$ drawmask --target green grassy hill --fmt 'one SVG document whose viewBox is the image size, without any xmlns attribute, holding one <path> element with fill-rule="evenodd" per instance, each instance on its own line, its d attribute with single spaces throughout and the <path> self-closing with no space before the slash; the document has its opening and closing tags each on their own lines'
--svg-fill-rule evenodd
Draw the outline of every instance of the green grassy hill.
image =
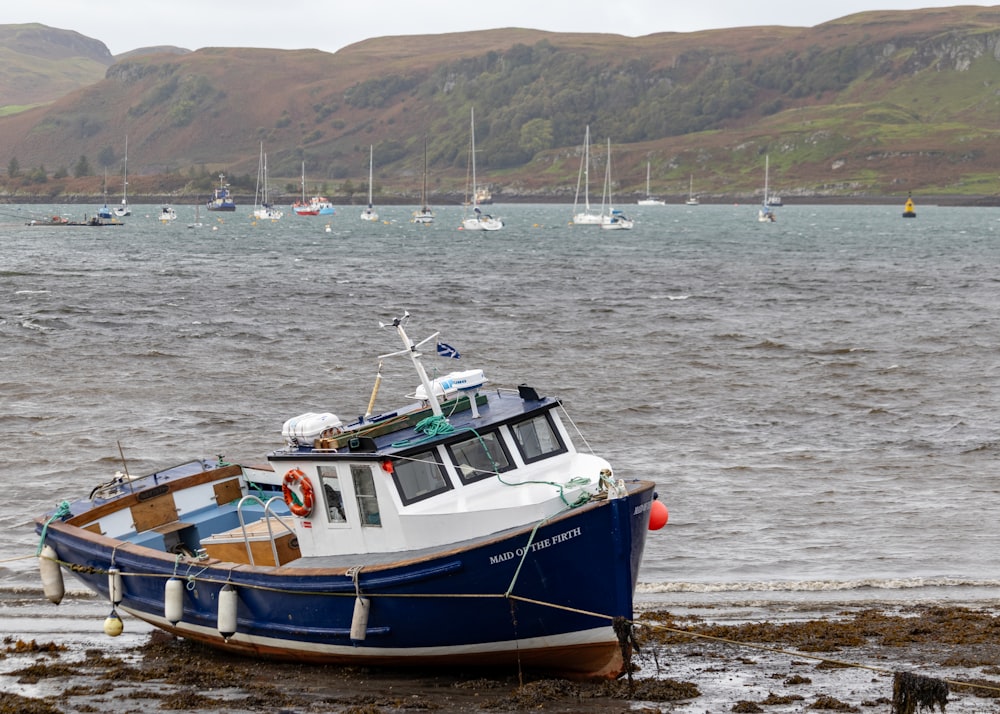
<svg viewBox="0 0 1000 714">
<path fill-rule="evenodd" d="M 827 196 L 855 197 L 915 195 L 996 197 L 1000 190 L 1000 9 L 958 7 L 907 12 L 864 12 L 811 28 L 763 27 L 652 35 L 634 39 L 611 35 L 563 34 L 514 29 L 437 36 L 377 38 L 336 52 L 205 48 L 185 55 L 134 55 L 111 65 L 103 77 L 44 106 L 0 116 L 0 170 L 14 158 L 23 170 L 69 173 L 86 156 L 93 175 L 119 172 L 126 134 L 129 142 L 129 170 L 138 191 L 206 193 L 220 170 L 252 192 L 260 143 L 265 142 L 272 184 L 297 194 L 301 162 L 305 160 L 308 181 L 328 193 L 350 194 L 366 187 L 369 143 L 375 145 L 375 188 L 386 201 L 416 196 L 427 138 L 432 192 L 461 195 L 466 176 L 470 108 L 475 106 L 478 172 L 500 200 L 573 199 L 585 126 L 590 125 L 594 142 L 592 175 L 602 175 L 605 138 L 612 140 L 617 198 L 644 191 L 647 162 L 651 163 L 653 191 L 672 198 L 686 195 L 690 178 L 703 198 L 750 200 L 762 192 L 764 155 L 769 156 L 772 188 L 788 201 Z M 9 179 L 6 191 L 74 192 L 94 182 L 33 185 Z"/>
</svg>

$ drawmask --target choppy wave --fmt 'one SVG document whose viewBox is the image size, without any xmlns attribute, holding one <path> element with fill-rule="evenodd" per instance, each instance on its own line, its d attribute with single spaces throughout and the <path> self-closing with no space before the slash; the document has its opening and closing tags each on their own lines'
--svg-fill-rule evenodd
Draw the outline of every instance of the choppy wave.
<svg viewBox="0 0 1000 714">
<path fill-rule="evenodd" d="M 905 590 L 923 588 L 1000 588 L 1000 580 L 944 577 L 930 578 L 870 578 L 850 580 L 772 581 L 713 583 L 676 582 L 672 583 L 638 583 L 637 593 L 644 594 L 671 593 L 740 593 L 755 592 L 778 593 L 823 592 L 838 592 L 868 589 L 879 590 Z"/>
<path fill-rule="evenodd" d="M 1000 228 L 993 209 L 928 208 L 915 224 L 882 207 L 784 207 L 779 222 L 761 231 L 755 207 L 709 206 L 684 214 L 681 232 L 674 207 L 636 208 L 637 227 L 624 241 L 565 225 L 570 209 L 557 206 L 499 206 L 507 227 L 488 239 L 457 231 L 461 207 L 442 207 L 434 226 L 408 225 L 410 207 L 384 207 L 396 224 L 362 227 L 347 214 L 322 223 L 294 219 L 254 226 L 239 211 L 210 233 L 160 226 L 157 207 L 139 208 L 112 240 L 63 228 L 0 226 L 5 286 L 0 302 L 5 348 L 6 418 L 0 419 L 8 472 L 25 484 L 0 549 L 0 559 L 35 551 L 30 519 L 66 497 L 82 496 L 121 464 L 118 441 L 136 471 L 201 456 L 257 461 L 278 443 L 284 419 L 310 410 L 359 415 L 369 402 L 377 355 L 387 348 L 376 324 L 409 309 L 423 336 L 437 330 L 462 352 L 462 368 L 484 368 L 492 384 L 512 386 L 524 381 L 565 401 L 594 451 L 607 456 L 622 476 L 651 476 L 670 511 L 670 524 L 647 540 L 639 596 L 699 604 L 714 599 L 830 600 L 945 590 L 995 592 L 1000 580 L 1000 497 L 996 476 L 996 395 L 1000 393 L 1000 332 L 992 328 L 1000 261 Z M 388 364 L 381 395 L 411 393 L 411 373 Z M 0 571 L 1 585 L 37 583 L 30 563 Z M 37 207 L 51 214 L 80 214 L 79 207 Z"/>
</svg>

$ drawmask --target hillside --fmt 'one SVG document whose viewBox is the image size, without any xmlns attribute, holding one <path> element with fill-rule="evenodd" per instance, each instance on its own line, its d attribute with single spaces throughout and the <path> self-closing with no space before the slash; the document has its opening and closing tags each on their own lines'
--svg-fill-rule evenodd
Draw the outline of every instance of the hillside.
<svg viewBox="0 0 1000 714">
<path fill-rule="evenodd" d="M 205 193 L 223 170 L 240 190 L 252 192 L 261 141 L 267 151 L 272 184 L 297 194 L 302 160 L 310 183 L 346 197 L 366 185 L 368 145 L 374 144 L 376 187 L 386 202 L 416 195 L 425 136 L 428 143 L 432 191 L 460 195 L 465 183 L 470 107 L 476 109 L 477 167 L 499 200 L 573 199 L 585 126 L 590 124 L 600 175 L 605 137 L 612 139 L 617 197 L 643 191 L 648 160 L 656 193 L 674 196 L 686 194 L 691 176 L 702 197 L 751 197 L 762 190 L 764 154 L 770 159 L 772 187 L 787 198 L 898 196 L 905 193 L 996 197 L 1000 191 L 1000 125 L 1000 8 L 962 7 L 916 11 L 859 13 L 811 28 L 763 27 L 651 35 L 635 39 L 603 34 L 563 34 L 519 29 L 368 40 L 336 52 L 206 48 L 182 54 L 131 54 L 111 64 L 101 78 L 46 105 L 0 117 L 0 168 L 15 159 L 23 172 L 69 174 L 86 156 L 92 180 L 7 181 L 7 193 L 57 195 L 93 189 L 97 174 L 118 175 L 127 134 L 131 191 Z"/>
<path fill-rule="evenodd" d="M 80 87 L 89 85 L 101 80 L 106 70 L 113 62 L 112 54 L 103 43 L 66 30 L 58 30 L 38 24 L 0 25 L 0 94 L 4 106 L 0 108 L 0 114 L 15 112 L 27 106 L 50 102 Z"/>
</svg>

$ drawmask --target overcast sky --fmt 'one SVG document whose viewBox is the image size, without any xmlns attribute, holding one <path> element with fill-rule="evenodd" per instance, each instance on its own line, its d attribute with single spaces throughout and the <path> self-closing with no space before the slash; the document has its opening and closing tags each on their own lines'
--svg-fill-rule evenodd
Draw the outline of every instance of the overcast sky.
<svg viewBox="0 0 1000 714">
<path fill-rule="evenodd" d="M 194 49 L 211 46 L 234 46 L 288 49 L 314 48 L 331 52 L 358 41 L 381 36 L 416 35 L 510 27 L 531 28 L 559 32 L 596 32 L 638 36 L 664 31 L 685 32 L 718 28 L 769 25 L 808 27 L 857 12 L 965 5 L 991 6 L 991 2 L 908 2 L 904 0 L 842 0 L 836 3 L 813 0 L 773 0 L 753 3 L 746 0 L 714 0 L 687 2 L 658 0 L 453 0 L 187 0 L 4 0 L 0 15 L 0 24 L 38 23 L 69 30 L 103 41 L 114 55 L 146 46 L 171 45 Z"/>
</svg>

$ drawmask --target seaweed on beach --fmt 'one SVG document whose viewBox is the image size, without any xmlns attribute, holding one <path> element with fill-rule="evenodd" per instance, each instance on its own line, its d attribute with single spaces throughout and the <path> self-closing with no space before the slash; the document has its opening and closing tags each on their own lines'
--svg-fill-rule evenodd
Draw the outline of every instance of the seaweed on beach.
<svg viewBox="0 0 1000 714">
<path fill-rule="evenodd" d="M 21 639 L 5 638 L 4 641 L 5 647 L 3 653 L 20 655 L 25 654 L 44 654 L 54 656 L 59 656 L 59 654 L 67 650 L 66 645 L 62 645 L 50 642 L 44 643 L 39 643 L 35 640 L 26 641 Z"/>
<path fill-rule="evenodd" d="M 62 710 L 51 704 L 46 700 L 22 696 L 15 693 L 5 692 L 0 692 L 0 714 L 61 714 Z"/>
<path fill-rule="evenodd" d="M 807 707 L 809 709 L 834 711 L 853 712 L 859 712 L 858 708 L 837 699 L 828 695 L 820 695 L 816 700 Z"/>
<path fill-rule="evenodd" d="M 914 714 L 917 708 L 933 710 L 936 704 L 943 714 L 947 703 L 949 690 L 947 683 L 941 680 L 907 672 L 895 672 L 893 682 L 892 714 Z"/>
<path fill-rule="evenodd" d="M 961 607 L 915 606 L 899 614 L 889 614 L 879 609 L 868 609 L 849 615 L 797 622 L 745 622 L 733 624 L 712 623 L 693 617 L 679 619 L 664 611 L 648 612 L 641 617 L 645 639 L 662 646 L 690 642 L 702 638 L 725 641 L 736 645 L 747 643 L 793 647 L 804 652 L 828 653 L 867 644 L 886 647 L 901 647 L 919 644 L 943 644 L 978 645 L 985 648 L 994 647 L 1000 636 L 1000 620 L 992 614 Z"/>
<path fill-rule="evenodd" d="M 81 672 L 80 668 L 76 665 L 61 663 L 34 663 L 8 673 L 18 678 L 17 682 L 21 684 L 35 684 L 45 679 L 60 677 L 66 678 L 80 676 Z"/>
</svg>

